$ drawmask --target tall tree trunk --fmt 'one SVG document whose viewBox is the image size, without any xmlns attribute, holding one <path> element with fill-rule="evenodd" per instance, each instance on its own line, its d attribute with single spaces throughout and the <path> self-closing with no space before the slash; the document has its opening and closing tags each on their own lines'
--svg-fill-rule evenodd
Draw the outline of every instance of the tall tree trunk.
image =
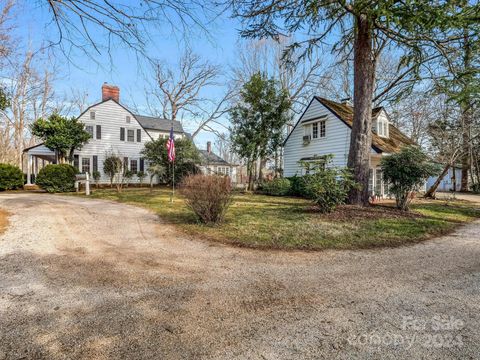
<svg viewBox="0 0 480 360">
<path fill-rule="evenodd" d="M 461 180 L 461 187 L 460 191 L 465 192 L 469 190 L 468 184 L 469 172 L 471 167 L 470 134 L 470 129 L 471 125 L 469 116 L 470 110 L 467 108 L 462 111 L 462 131 L 463 153 L 462 159 Z"/>
<path fill-rule="evenodd" d="M 463 98 L 461 102 L 462 118 L 462 132 L 463 152 L 462 161 L 461 184 L 461 191 L 468 191 L 468 178 L 471 162 L 471 145 L 470 141 L 471 131 L 471 120 L 470 115 L 471 111 L 470 92 L 469 86 L 470 87 L 473 79 L 471 75 L 472 65 L 472 53 L 471 40 L 467 29 L 465 29 L 463 39 L 463 66 L 464 70 L 467 75 L 463 82 L 464 82 L 463 91 Z"/>
<path fill-rule="evenodd" d="M 256 161 L 251 159 L 250 158 L 247 162 L 247 167 L 248 183 L 247 190 L 252 191 L 253 191 L 254 178 L 254 174 L 253 172 L 254 168 L 256 165 Z"/>
<path fill-rule="evenodd" d="M 368 205 L 368 188 L 372 134 L 372 101 L 374 88 L 375 70 L 375 62 L 373 54 L 372 34 L 371 23 L 366 15 L 361 15 L 356 17 L 356 29 L 354 45 L 354 113 L 347 167 L 353 170 L 354 180 L 362 186 L 359 189 L 355 188 L 349 193 L 349 203 L 359 205 Z"/>
<path fill-rule="evenodd" d="M 449 169 L 451 165 L 449 164 L 447 164 L 444 168 L 442 172 L 434 183 L 427 191 L 424 196 L 426 198 L 435 198 L 435 194 L 438 187 L 445 176 L 448 172 Z"/>
</svg>

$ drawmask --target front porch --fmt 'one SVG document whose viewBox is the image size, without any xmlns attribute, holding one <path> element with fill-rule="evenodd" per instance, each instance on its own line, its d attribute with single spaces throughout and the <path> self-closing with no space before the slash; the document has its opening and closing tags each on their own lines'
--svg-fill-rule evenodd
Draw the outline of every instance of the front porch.
<svg viewBox="0 0 480 360">
<path fill-rule="evenodd" d="M 35 179 L 38 174 L 39 170 L 46 166 L 48 164 L 52 164 L 56 163 L 56 157 L 55 152 L 49 149 L 43 144 L 40 144 L 24 149 L 23 154 L 27 156 L 26 169 L 22 169 L 27 176 L 26 181 L 27 179 L 26 186 L 27 188 L 31 186 L 35 183 Z"/>
</svg>

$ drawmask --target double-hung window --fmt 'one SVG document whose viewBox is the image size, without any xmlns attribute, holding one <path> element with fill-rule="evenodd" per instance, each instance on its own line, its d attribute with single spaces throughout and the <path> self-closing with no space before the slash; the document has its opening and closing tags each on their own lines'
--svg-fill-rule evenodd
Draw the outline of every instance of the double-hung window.
<svg viewBox="0 0 480 360">
<path fill-rule="evenodd" d="M 90 134 L 90 137 L 93 138 L 94 136 L 94 130 L 93 126 L 89 125 L 88 124 L 85 128 L 85 131 Z"/>
<path fill-rule="evenodd" d="M 326 121 L 321 121 L 318 123 L 319 131 L 319 137 L 322 138 L 326 136 Z"/>
<path fill-rule="evenodd" d="M 130 169 L 133 173 L 137 173 L 138 171 L 138 164 L 137 160 L 133 159 L 131 159 L 130 162 Z"/>
<path fill-rule="evenodd" d="M 130 142 L 134 142 L 135 140 L 135 131 L 133 130 L 127 130 L 127 141 Z"/>
<path fill-rule="evenodd" d="M 312 126 L 312 138 L 314 139 L 318 138 L 318 127 L 319 123 L 313 123 Z"/>
<path fill-rule="evenodd" d="M 306 136 L 310 136 L 312 140 L 313 139 L 317 139 L 322 138 L 326 136 L 326 121 L 322 120 L 324 121 L 317 121 L 310 124 L 305 125 L 305 130 L 304 135 Z"/>
<path fill-rule="evenodd" d="M 377 134 L 382 137 L 389 137 L 389 133 L 388 129 L 389 125 L 388 122 L 382 119 L 377 121 Z"/>
<path fill-rule="evenodd" d="M 82 173 L 90 173 L 90 158 L 86 157 L 82 157 Z"/>
</svg>

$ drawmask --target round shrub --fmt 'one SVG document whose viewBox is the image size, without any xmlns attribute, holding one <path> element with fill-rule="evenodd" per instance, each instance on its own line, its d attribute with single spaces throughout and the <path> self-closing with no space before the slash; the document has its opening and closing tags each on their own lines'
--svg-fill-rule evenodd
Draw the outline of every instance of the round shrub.
<svg viewBox="0 0 480 360">
<path fill-rule="evenodd" d="M 180 188 L 181 193 L 185 198 L 186 205 L 192 210 L 200 221 L 206 224 L 215 224 L 221 222 L 224 218 L 226 212 L 232 201 L 232 187 L 230 178 L 225 176 L 209 175 L 198 174 L 196 175 L 189 175 L 183 178 Z"/>
<path fill-rule="evenodd" d="M 36 184 L 47 191 L 52 193 L 57 192 L 66 192 L 73 191 L 74 188 L 76 169 L 72 166 L 68 164 L 58 164 L 54 165 L 48 165 L 40 170 L 36 179 Z"/>
<path fill-rule="evenodd" d="M 290 193 L 291 185 L 290 181 L 286 178 L 277 178 L 270 181 L 263 183 L 262 186 L 261 190 L 264 194 L 274 196 L 284 196 Z"/>
<path fill-rule="evenodd" d="M 24 182 L 24 177 L 22 171 L 16 166 L 8 164 L 0 164 L 0 191 L 9 190 L 15 189 L 23 186 Z"/>
</svg>

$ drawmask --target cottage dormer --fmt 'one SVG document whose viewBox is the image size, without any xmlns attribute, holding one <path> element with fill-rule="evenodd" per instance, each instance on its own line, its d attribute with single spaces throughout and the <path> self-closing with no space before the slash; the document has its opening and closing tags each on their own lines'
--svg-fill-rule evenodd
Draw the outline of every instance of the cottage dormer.
<svg viewBox="0 0 480 360">
<path fill-rule="evenodd" d="M 377 117 L 374 121 L 372 125 L 373 125 L 373 130 L 377 135 L 381 137 L 388 138 L 389 136 L 389 123 L 388 119 L 384 113 L 383 114 L 383 110 Z"/>
</svg>

